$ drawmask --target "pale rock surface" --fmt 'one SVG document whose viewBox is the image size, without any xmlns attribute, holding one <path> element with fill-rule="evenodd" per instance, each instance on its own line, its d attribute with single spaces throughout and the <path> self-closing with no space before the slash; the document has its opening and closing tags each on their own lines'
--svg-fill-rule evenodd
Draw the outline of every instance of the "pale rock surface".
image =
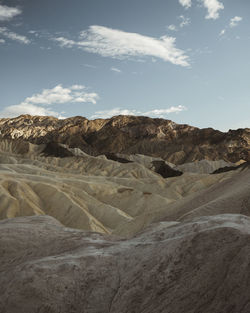
<svg viewBox="0 0 250 313">
<path fill-rule="evenodd" d="M 20 216 L 39 215 L 51 215 L 64 225 L 68 227 L 109 234 L 113 232 L 124 235 L 133 234 L 144 227 L 145 216 L 151 216 L 145 220 L 151 221 L 152 216 L 158 217 L 160 211 L 162 216 L 168 214 L 170 204 L 180 200 L 194 193 L 207 188 L 225 179 L 230 179 L 232 173 L 224 173 L 217 175 L 184 174 L 183 176 L 164 179 L 159 175 L 137 162 L 125 164 L 84 154 L 78 157 L 66 157 L 62 158 L 52 157 L 44 157 L 37 155 L 38 147 L 28 143 L 27 153 L 23 155 L 15 154 L 19 145 L 5 142 L 0 153 L 0 219 L 11 218 Z M 135 222 L 136 227 L 132 226 Z M 170 217 L 175 220 L 174 216 Z"/>
<path fill-rule="evenodd" d="M 218 160 L 214 161 L 208 160 L 201 160 L 199 161 L 198 161 L 187 163 L 182 164 L 175 167 L 177 169 L 183 172 L 193 173 L 208 174 L 212 173 L 219 168 L 236 166 L 236 164 L 230 162 L 226 162 L 223 160 Z"/>
<path fill-rule="evenodd" d="M 128 240 L 65 228 L 52 217 L 44 216 L 25 217 L 0 221 L 0 313 L 7 313 L 136 313 L 140 312 L 149 313 L 249 313 L 250 309 L 249 293 L 250 283 L 250 221 L 248 217 L 240 215 L 219 215 L 212 217 L 203 217 L 180 223 L 162 223 L 153 225 L 132 239 Z"/>
</svg>

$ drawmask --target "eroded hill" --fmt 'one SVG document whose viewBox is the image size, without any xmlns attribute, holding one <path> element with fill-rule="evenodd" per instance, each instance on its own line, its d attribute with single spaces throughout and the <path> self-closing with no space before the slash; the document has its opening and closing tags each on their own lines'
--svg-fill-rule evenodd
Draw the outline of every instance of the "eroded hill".
<svg viewBox="0 0 250 313">
<path fill-rule="evenodd" d="M 139 312 L 152 313 L 248 313 L 250 309 L 249 302 L 250 219 L 250 171 L 248 159 L 249 143 L 249 128 L 223 133 L 210 129 L 201 130 L 187 125 L 177 125 L 170 121 L 140 117 L 115 117 L 111 119 L 90 121 L 82 117 L 60 120 L 50 117 L 21 116 L 17 118 L 0 120 L 0 304 L 0 313 L 135 313 Z"/>
</svg>

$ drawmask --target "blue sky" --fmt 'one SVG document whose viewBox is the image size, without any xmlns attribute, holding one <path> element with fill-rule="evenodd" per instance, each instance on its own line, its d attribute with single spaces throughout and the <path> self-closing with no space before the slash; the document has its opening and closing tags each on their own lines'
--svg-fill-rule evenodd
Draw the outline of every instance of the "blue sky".
<svg viewBox="0 0 250 313">
<path fill-rule="evenodd" d="M 0 5 L 0 117 L 17 116 L 21 114 L 50 115 L 65 117 L 80 115 L 90 118 L 107 117 L 120 114 L 146 115 L 153 117 L 163 117 L 174 121 L 200 127 L 212 127 L 223 131 L 250 126 L 250 4 L 249 0 L 100 0 L 42 0 L 1 0 Z"/>
</svg>

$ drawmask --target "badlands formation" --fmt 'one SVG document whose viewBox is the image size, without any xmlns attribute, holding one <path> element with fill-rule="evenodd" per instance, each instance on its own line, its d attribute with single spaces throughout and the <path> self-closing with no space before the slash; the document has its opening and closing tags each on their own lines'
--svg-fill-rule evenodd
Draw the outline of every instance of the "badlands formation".
<svg viewBox="0 0 250 313">
<path fill-rule="evenodd" d="M 250 313 L 250 172 L 249 165 L 250 129 L 229 130 L 226 134 L 212 129 L 200 129 L 186 125 L 178 125 L 171 121 L 144 117 L 122 116 L 91 121 L 81 117 L 59 120 L 53 117 L 22 116 L 12 119 L 0 119 L 0 306 L 0 313 L 126 313 L 194 313 Z"/>
</svg>

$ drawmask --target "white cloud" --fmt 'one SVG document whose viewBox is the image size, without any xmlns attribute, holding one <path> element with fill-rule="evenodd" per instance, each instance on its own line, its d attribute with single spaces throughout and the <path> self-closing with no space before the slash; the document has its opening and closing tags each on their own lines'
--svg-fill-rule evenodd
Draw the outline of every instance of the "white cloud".
<svg viewBox="0 0 250 313">
<path fill-rule="evenodd" d="M 186 107 L 185 107 L 181 105 L 177 106 L 173 106 L 167 109 L 157 109 L 143 113 L 143 115 L 152 116 L 163 117 L 165 115 L 172 113 L 178 113 L 182 111 L 186 110 Z"/>
<path fill-rule="evenodd" d="M 206 15 L 206 19 L 215 19 L 219 18 L 219 11 L 224 9 L 224 7 L 223 3 L 218 0 L 197 0 L 202 3 L 204 7 L 208 10 L 208 14 Z M 179 3 L 186 8 L 186 9 L 191 7 L 192 3 L 192 0 L 179 0 Z"/>
<path fill-rule="evenodd" d="M 3 44 L 5 43 L 5 40 L 4 39 L 0 39 L 0 43 Z"/>
<path fill-rule="evenodd" d="M 95 104 L 97 99 L 98 99 L 98 95 L 95 93 L 87 93 L 85 90 L 86 87 L 81 85 L 74 85 L 68 88 L 65 88 L 61 85 L 57 85 L 57 86 L 51 89 L 44 89 L 41 94 L 36 94 L 32 96 L 25 99 L 23 103 L 37 104 L 48 105 L 55 104 L 82 102 L 90 102 L 94 104 Z"/>
<path fill-rule="evenodd" d="M 242 17 L 236 16 L 232 18 L 231 18 L 229 23 L 230 24 L 226 26 L 225 29 L 222 30 L 219 35 L 222 36 L 226 33 L 226 30 L 229 30 L 230 32 L 230 28 L 234 28 L 234 27 L 238 26 L 239 22 L 240 22 L 244 19 Z M 240 39 L 240 37 L 238 36 L 236 36 L 236 39 Z"/>
<path fill-rule="evenodd" d="M 111 67 L 110 70 L 115 72 L 119 73 L 123 72 L 119 69 L 114 67 Z"/>
<path fill-rule="evenodd" d="M 83 64 L 84 67 L 95 69 L 98 67 L 93 65 L 87 64 Z"/>
<path fill-rule="evenodd" d="M 186 8 L 190 8 L 192 4 L 192 1 L 190 0 L 179 0 L 179 3 Z"/>
<path fill-rule="evenodd" d="M 34 30 L 30 30 L 29 32 L 28 30 L 28 33 L 36 37 L 39 37 L 40 33 L 38 31 Z"/>
<path fill-rule="evenodd" d="M 86 87 L 82 85 L 74 85 L 65 89 L 62 85 L 58 85 L 51 89 L 45 89 L 39 94 L 35 94 L 30 97 L 27 97 L 24 101 L 19 104 L 6 107 L 0 114 L 1 116 L 6 117 L 10 117 L 19 115 L 23 114 L 40 115 L 51 115 L 61 117 L 60 113 L 54 111 L 47 107 L 53 105 L 57 104 L 72 103 L 91 103 L 95 104 L 99 97 L 96 93 L 89 93 L 85 91 Z"/>
<path fill-rule="evenodd" d="M 190 23 L 190 18 L 188 18 L 182 15 L 180 15 L 179 18 L 181 20 L 180 27 L 182 28 L 189 25 L 191 22 Z"/>
<path fill-rule="evenodd" d="M 222 3 L 217 0 L 201 0 L 203 3 L 204 7 L 208 10 L 208 14 L 206 15 L 206 19 L 218 19 L 219 17 L 219 11 L 224 9 L 224 7 L 223 3 Z"/>
<path fill-rule="evenodd" d="M 177 29 L 175 25 L 172 24 L 168 26 L 168 29 L 172 31 L 177 31 Z"/>
<path fill-rule="evenodd" d="M 95 112 L 95 114 L 90 117 L 91 119 L 104 118 L 109 118 L 118 115 L 136 115 L 137 111 L 135 110 L 130 110 L 117 108 L 113 108 L 115 109 L 99 111 Z"/>
<path fill-rule="evenodd" d="M 240 22 L 241 22 L 243 18 L 238 16 L 233 17 L 235 18 L 231 18 L 229 26 L 232 28 L 237 26 L 239 23 Z"/>
<path fill-rule="evenodd" d="M 0 34 L 5 37 L 12 40 L 20 42 L 24 44 L 29 44 L 30 42 L 30 40 L 25 36 L 19 35 L 15 33 L 8 30 L 8 28 L 4 27 L 0 27 Z"/>
<path fill-rule="evenodd" d="M 59 43 L 61 47 L 64 47 L 71 48 L 76 45 L 77 45 L 77 42 L 72 40 L 67 39 L 63 37 L 56 37 L 58 38 L 53 38 L 53 40 Z"/>
<path fill-rule="evenodd" d="M 37 105 L 31 104 L 21 103 L 21 104 L 9 106 L 4 109 L 0 114 L 3 117 L 14 117 L 25 114 L 33 115 L 48 116 L 46 115 L 52 116 L 59 117 L 57 118 L 62 118 L 61 114 L 50 109 L 45 108 Z"/>
<path fill-rule="evenodd" d="M 159 58 L 177 65 L 185 66 L 189 66 L 188 59 L 183 50 L 176 48 L 175 43 L 176 38 L 165 36 L 160 37 L 159 39 L 138 34 L 126 32 L 101 26 L 90 26 L 88 30 L 81 32 L 80 37 L 78 41 L 70 40 L 63 37 L 58 37 L 53 39 L 62 47 L 72 48 L 74 46 L 78 47 L 86 51 L 99 54 L 105 57 L 110 57 L 119 59 L 123 59 L 131 57 L 138 57 L 149 56 Z"/>
<path fill-rule="evenodd" d="M 182 111 L 186 110 L 186 107 L 180 105 L 178 106 L 173 106 L 169 108 L 165 109 L 157 109 L 150 111 L 146 112 L 142 112 L 137 110 L 130 110 L 126 109 L 116 108 L 109 110 L 98 111 L 93 115 L 90 117 L 91 119 L 104 118 L 109 118 L 113 116 L 120 115 L 128 115 L 139 116 L 137 115 L 144 116 L 159 117 L 163 117 L 171 113 L 178 113 Z"/>
<path fill-rule="evenodd" d="M 19 8 L 11 7 L 10 7 L 3 5 L 0 4 L 0 21 L 6 21 L 10 20 L 14 17 L 22 13 L 22 12 Z"/>
<path fill-rule="evenodd" d="M 69 88 L 72 90 L 81 90 L 85 89 L 85 86 L 81 85 L 79 85 L 75 84 L 77 85 L 73 85 Z"/>
<path fill-rule="evenodd" d="M 224 29 L 220 31 L 222 32 L 219 33 L 220 36 L 223 36 L 226 32 L 226 30 Z"/>
</svg>

